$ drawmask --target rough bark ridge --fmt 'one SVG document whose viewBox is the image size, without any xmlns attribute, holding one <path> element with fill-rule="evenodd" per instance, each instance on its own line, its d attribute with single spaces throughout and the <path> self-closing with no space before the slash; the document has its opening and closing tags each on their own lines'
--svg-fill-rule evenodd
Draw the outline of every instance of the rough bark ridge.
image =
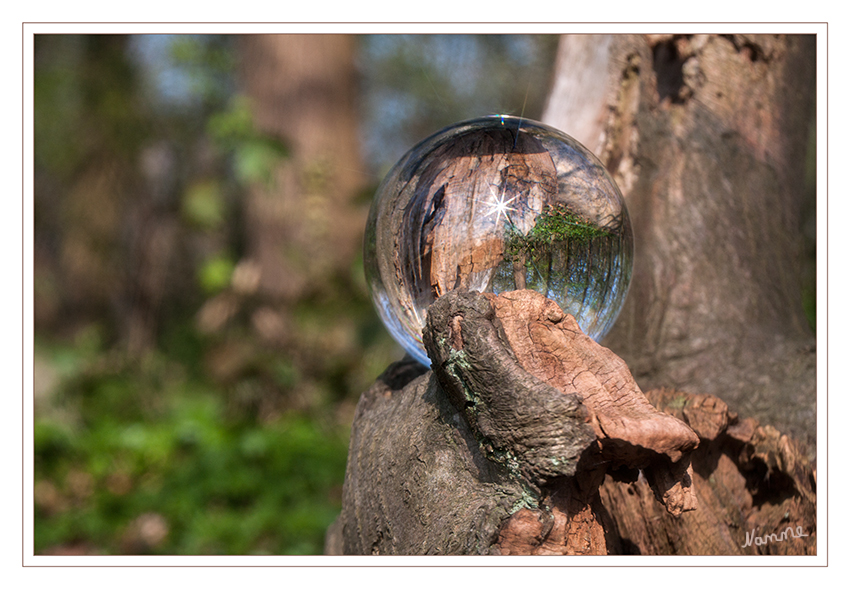
<svg viewBox="0 0 850 589">
<path fill-rule="evenodd" d="M 631 554 L 672 554 L 695 555 L 744 554 L 797 555 L 816 554 L 816 474 L 798 444 L 769 425 L 761 426 L 753 418 L 739 419 L 718 397 L 685 393 L 671 389 L 657 389 L 647 392 L 648 399 L 660 409 L 685 421 L 700 435 L 700 446 L 691 456 L 693 468 L 693 486 L 700 508 L 673 519 L 659 507 L 646 481 L 642 478 L 626 483 L 607 478 L 601 489 L 602 503 L 611 516 L 610 553 Z M 754 540 L 767 536 L 767 541 Z"/>
<path fill-rule="evenodd" d="M 423 373 L 420 364 L 412 362 L 393 364 L 361 398 L 356 413 L 349 454 L 340 526 L 341 540 L 336 542 L 344 554 L 487 554 L 503 519 L 519 507 L 531 501 L 518 481 L 510 479 L 503 470 L 483 457 L 472 434 L 440 390 L 432 372 Z"/>
<path fill-rule="evenodd" d="M 452 291 L 430 307 L 424 341 L 434 364 L 431 372 L 410 361 L 392 365 L 360 399 L 353 427 L 340 520 L 328 531 L 327 554 L 815 554 L 815 473 L 796 444 L 773 428 L 749 419 L 739 420 L 719 398 L 670 390 L 652 390 L 647 401 L 620 359 L 582 334 L 573 318 L 537 292 L 520 290 L 498 296 Z M 777 534 L 768 541 L 753 541 L 768 534 Z"/>
<path fill-rule="evenodd" d="M 435 369 L 404 384 L 398 373 L 414 376 L 416 369 L 404 364 L 393 367 L 361 398 L 353 426 L 340 529 L 342 541 L 330 542 L 350 554 L 607 554 L 598 489 L 608 469 L 644 467 L 657 497 L 674 516 L 695 507 L 687 455 L 699 443 L 695 434 L 685 424 L 650 407 L 622 362 L 581 333 L 574 319 L 545 297 L 533 291 L 517 291 L 500 297 L 455 291 L 443 296 L 429 310 L 425 342 Z M 551 357 L 528 372 L 517 359 L 511 341 L 527 356 L 536 354 Z M 535 342 L 535 326 L 547 333 Z M 552 378 L 549 369 L 564 377 L 562 383 Z M 566 345 L 573 350 L 572 354 L 557 351 Z"/>
<path fill-rule="evenodd" d="M 815 455 L 815 342 L 803 316 L 800 296 L 801 214 L 807 195 L 804 170 L 814 99 L 815 44 L 813 36 L 677 36 L 564 37 L 556 86 L 544 120 L 594 149 L 619 183 L 631 211 L 637 256 L 627 305 L 607 342 L 628 364 L 645 390 L 669 385 L 701 394 L 659 389 L 648 395 L 652 405 L 690 425 L 688 429 L 650 409 L 619 358 L 600 348 L 589 352 L 566 319 L 542 304 L 506 303 L 519 292 L 497 299 L 450 293 L 432 307 L 425 336 L 435 371 L 400 391 L 379 383 L 361 402 L 353 431 L 343 510 L 334 545 L 350 553 L 426 553 L 445 552 L 513 554 L 815 554 L 815 472 L 807 458 Z M 423 405 L 440 408 L 429 413 L 410 409 Z M 587 76 L 580 63 L 605 77 Z M 739 419 L 726 403 L 749 418 Z"/>
<path fill-rule="evenodd" d="M 606 344 L 623 357 L 644 389 L 667 386 L 719 396 L 743 414 L 759 418 L 800 439 L 814 457 L 816 412 L 815 341 L 804 316 L 801 299 L 802 213 L 812 189 L 805 184 L 806 150 L 814 114 L 815 36 L 666 35 L 662 36 L 565 36 L 559 50 L 557 81 L 543 119 L 592 148 L 614 176 L 627 201 L 635 235 L 635 266 L 628 301 Z M 589 78 L 582 64 L 598 75 Z"/>
</svg>

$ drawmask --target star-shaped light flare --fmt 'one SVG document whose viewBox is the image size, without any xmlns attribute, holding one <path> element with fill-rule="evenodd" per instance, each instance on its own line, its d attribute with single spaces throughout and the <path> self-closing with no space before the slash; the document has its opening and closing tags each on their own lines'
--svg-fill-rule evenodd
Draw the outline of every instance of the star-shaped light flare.
<svg viewBox="0 0 850 589">
<path fill-rule="evenodd" d="M 492 201 L 477 201 L 482 202 L 490 207 L 489 211 L 485 215 L 485 217 L 495 214 L 496 216 L 495 221 L 496 219 L 497 224 L 502 214 L 507 221 L 512 223 L 508 215 L 508 211 L 516 212 L 517 209 L 509 206 L 513 201 L 517 199 L 519 195 L 516 195 L 508 200 L 506 200 L 505 188 L 503 185 L 501 195 L 497 196 L 491 185 L 490 188 L 490 192 L 492 197 Z"/>
</svg>

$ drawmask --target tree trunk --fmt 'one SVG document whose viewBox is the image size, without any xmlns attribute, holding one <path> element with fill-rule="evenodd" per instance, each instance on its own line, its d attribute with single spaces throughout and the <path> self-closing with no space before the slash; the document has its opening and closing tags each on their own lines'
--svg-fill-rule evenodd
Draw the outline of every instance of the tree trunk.
<svg viewBox="0 0 850 589">
<path fill-rule="evenodd" d="M 627 197 L 635 232 L 636 262 L 629 301 L 607 342 L 626 362 L 585 337 L 552 303 L 526 290 L 494 297 L 451 291 L 430 306 L 424 338 L 434 371 L 424 373 L 408 364 L 394 365 L 360 400 L 353 428 L 340 521 L 329 531 L 328 552 L 355 554 L 816 554 L 815 501 L 816 474 L 809 461 L 815 446 L 815 341 L 803 314 L 800 292 L 805 151 L 813 111 L 814 39 L 810 37 L 628 37 L 564 37 L 546 121 L 597 150 Z M 648 392 L 644 397 L 625 363 Z"/>
<path fill-rule="evenodd" d="M 653 408 L 638 388 L 622 360 L 580 332 L 575 320 L 535 291 L 518 291 L 495 296 L 453 290 L 430 306 L 424 337 L 433 372 L 411 361 L 394 364 L 360 399 L 353 425 L 340 520 L 329 531 L 326 548 L 328 554 L 528 554 L 551 555 L 626 554 L 812 554 L 816 551 L 814 473 L 794 443 L 771 427 L 738 418 L 716 397 L 661 390 L 648 395 L 661 411 Z"/>
<path fill-rule="evenodd" d="M 132 356 L 148 352 L 154 344 L 162 304 L 175 289 L 173 276 L 178 240 L 170 196 L 147 172 L 145 162 L 151 143 L 150 122 L 144 104 L 137 104 L 142 84 L 139 72 L 127 50 L 130 38 L 123 35 L 38 35 L 35 40 L 36 76 L 36 112 L 35 195 L 36 202 L 35 269 L 37 288 L 35 295 L 35 325 L 38 330 L 76 330 L 87 324 L 102 324 L 107 317 L 117 337 Z"/>
<path fill-rule="evenodd" d="M 696 434 L 682 422 L 655 410 L 642 395 L 621 360 L 582 333 L 574 319 L 537 292 L 526 290 L 496 296 L 454 291 L 440 298 L 429 308 L 425 344 L 435 368 L 411 381 L 418 371 L 405 364 L 390 369 L 359 403 L 352 434 L 341 521 L 342 546 L 345 553 L 374 554 L 518 554 L 605 554 L 607 550 L 598 488 L 607 470 L 643 468 L 667 511 L 677 515 L 694 507 L 687 454 L 699 443 Z"/>
<path fill-rule="evenodd" d="M 605 343 L 624 358 L 644 389 L 663 386 L 719 396 L 741 413 L 771 424 L 805 442 L 814 457 L 816 413 L 815 340 L 804 315 L 801 297 L 804 207 L 813 205 L 813 187 L 805 184 L 806 149 L 814 120 L 815 36 L 666 36 L 566 36 L 560 43 L 555 86 L 544 115 L 544 121 L 571 134 L 598 154 L 622 189 L 630 211 L 635 235 L 635 267 L 627 304 Z"/>
<path fill-rule="evenodd" d="M 363 218 L 353 206 L 352 201 L 362 186 L 356 107 L 357 86 L 354 66 L 355 38 L 347 35 L 252 35 L 240 38 L 243 78 L 258 130 L 283 142 L 290 153 L 273 172 L 270 183 L 253 185 L 247 204 L 247 262 L 259 274 L 258 291 L 266 300 L 290 302 L 303 296 L 317 284 L 327 283 L 329 274 L 345 270 L 360 243 Z"/>
</svg>

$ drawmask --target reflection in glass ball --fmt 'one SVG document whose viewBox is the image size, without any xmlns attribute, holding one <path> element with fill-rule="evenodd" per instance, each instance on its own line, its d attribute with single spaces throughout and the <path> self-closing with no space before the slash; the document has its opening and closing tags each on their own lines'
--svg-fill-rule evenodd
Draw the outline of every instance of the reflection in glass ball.
<svg viewBox="0 0 850 589">
<path fill-rule="evenodd" d="M 420 142 L 395 165 L 379 188 L 371 209 L 364 239 L 364 265 L 373 300 L 382 319 L 394 338 L 418 361 L 430 366 L 421 338 L 428 306 L 438 297 L 456 288 L 496 293 L 531 288 L 558 303 L 565 312 L 574 316 L 584 333 L 598 341 L 609 331 L 624 303 L 632 271 L 633 239 L 627 209 L 618 188 L 597 158 L 571 137 L 551 127 L 526 119 L 494 115 L 453 125 Z"/>
</svg>

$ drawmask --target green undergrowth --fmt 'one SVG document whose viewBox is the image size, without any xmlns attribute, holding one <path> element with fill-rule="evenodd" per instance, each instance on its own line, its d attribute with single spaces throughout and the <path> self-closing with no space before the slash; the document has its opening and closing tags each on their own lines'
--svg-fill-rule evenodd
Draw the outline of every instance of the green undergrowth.
<svg viewBox="0 0 850 589">
<path fill-rule="evenodd" d="M 60 348 L 36 351 L 52 362 L 54 389 L 47 401 L 38 397 L 34 427 L 35 471 L 35 552 L 43 554 L 322 554 L 325 530 L 339 513 L 349 431 L 320 413 L 286 412 L 262 420 L 232 410 L 232 392 L 209 382 L 162 355 L 142 359 L 110 358 L 87 361 L 78 349 Z"/>
</svg>

